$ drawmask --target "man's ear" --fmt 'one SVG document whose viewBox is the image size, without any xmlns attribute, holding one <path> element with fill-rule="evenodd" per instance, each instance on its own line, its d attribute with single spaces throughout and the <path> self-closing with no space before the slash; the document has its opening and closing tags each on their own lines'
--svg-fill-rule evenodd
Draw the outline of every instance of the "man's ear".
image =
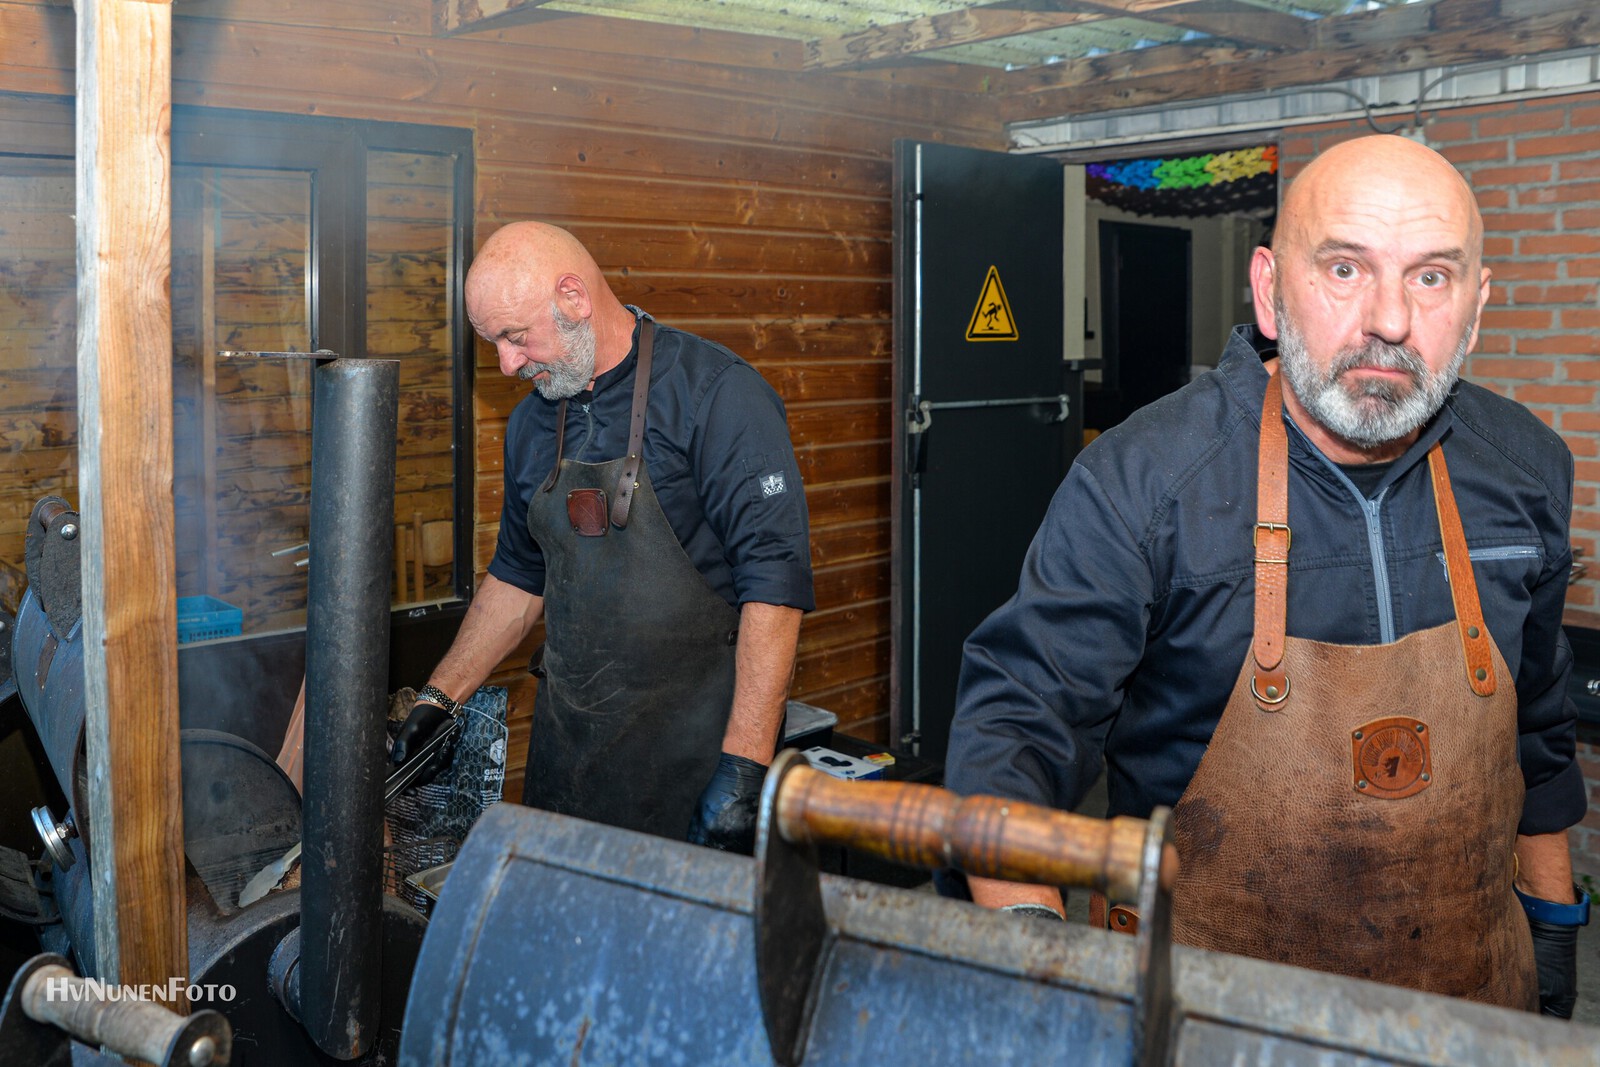
<svg viewBox="0 0 1600 1067">
<path fill-rule="evenodd" d="M 556 282 L 557 303 L 567 317 L 575 321 L 588 318 L 592 312 L 591 300 L 582 278 L 574 273 L 569 272 L 560 276 Z"/>
<path fill-rule="evenodd" d="M 1477 346 L 1482 313 L 1488 302 L 1491 292 L 1491 270 L 1484 265 L 1480 270 L 1480 287 L 1478 295 L 1476 312 L 1474 316 L 1468 347 L 1469 351 L 1475 350 Z"/>
<path fill-rule="evenodd" d="M 1269 248 L 1256 247 L 1250 265 L 1250 280 L 1257 324 L 1262 333 L 1273 340 L 1278 337 L 1274 299 L 1275 283 L 1275 256 Z"/>
</svg>

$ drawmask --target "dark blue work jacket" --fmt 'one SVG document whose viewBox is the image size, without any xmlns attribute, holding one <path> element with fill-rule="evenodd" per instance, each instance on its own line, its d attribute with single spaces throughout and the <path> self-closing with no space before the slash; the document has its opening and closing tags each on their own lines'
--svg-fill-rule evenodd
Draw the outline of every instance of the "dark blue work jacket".
<svg viewBox="0 0 1600 1067">
<path fill-rule="evenodd" d="M 734 607 L 751 601 L 812 610 L 814 603 L 807 506 L 781 399 L 754 368 L 721 345 L 657 323 L 643 447 L 646 470 L 666 518 L 685 553 L 713 589 Z M 536 595 L 544 594 L 544 558 L 527 525 L 528 502 L 554 465 L 559 403 L 530 392 L 511 413 L 506 432 L 503 506 L 496 551 L 488 569 L 496 578 Z M 636 323 L 632 349 L 623 362 L 596 378 L 594 388 L 567 401 L 564 459 L 596 464 L 621 457 L 627 452 L 639 335 Z"/>
<path fill-rule="evenodd" d="M 1218 368 L 1137 413 L 1084 449 L 1059 489 L 1026 557 L 1017 593 L 976 629 L 965 647 L 945 780 L 957 792 L 995 794 L 1069 809 L 1078 804 L 1106 763 L 1110 813 L 1141 816 L 1179 799 L 1198 765 L 1250 647 L 1253 627 L 1253 550 L 1260 413 L 1268 376 L 1261 359 L 1271 344 L 1252 327 L 1238 327 Z M 1572 656 L 1560 626 L 1569 567 L 1573 458 L 1558 436 L 1520 405 L 1463 382 L 1415 443 L 1365 495 L 1290 422 L 1288 634 L 1342 644 L 1383 644 L 1454 618 L 1425 453 L 1441 440 L 1471 552 L 1485 619 L 1515 678 L 1519 709 L 1519 756 L 1527 792 L 1519 833 L 1561 831 L 1582 818 L 1586 800 L 1581 772 L 1574 760 L 1576 711 L 1564 694 Z M 1263 773 L 1295 773 L 1263 751 Z"/>
</svg>

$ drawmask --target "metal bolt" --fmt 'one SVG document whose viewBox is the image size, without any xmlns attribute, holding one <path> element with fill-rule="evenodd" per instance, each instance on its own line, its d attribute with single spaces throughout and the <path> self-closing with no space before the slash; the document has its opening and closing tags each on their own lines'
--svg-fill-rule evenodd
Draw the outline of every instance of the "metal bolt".
<svg viewBox="0 0 1600 1067">
<path fill-rule="evenodd" d="M 1274 699 L 1278 696 L 1278 690 L 1276 686 L 1269 685 L 1266 689 L 1267 698 Z"/>
<path fill-rule="evenodd" d="M 217 1051 L 215 1039 L 208 1035 L 203 1035 L 196 1040 L 189 1050 L 188 1061 L 191 1067 L 209 1067 L 214 1063 Z"/>
<path fill-rule="evenodd" d="M 1353 738 L 1356 740 L 1361 740 L 1363 737 L 1363 732 L 1359 730 L 1353 732 Z"/>
<path fill-rule="evenodd" d="M 1426 782 L 1431 781 L 1431 775 L 1427 773 L 1423 773 L 1421 776 L 1422 781 Z"/>
<path fill-rule="evenodd" d="M 66 523 L 61 527 L 60 534 L 64 540 L 70 541 L 75 540 L 78 534 L 78 526 L 74 523 Z"/>
<path fill-rule="evenodd" d="M 1467 637 L 1474 639 L 1478 638 L 1480 632 L 1478 628 L 1473 626 L 1467 628 Z"/>
<path fill-rule="evenodd" d="M 1416 730 L 1419 734 L 1424 732 L 1426 728 L 1425 724 L 1419 722 L 1416 726 Z"/>
<path fill-rule="evenodd" d="M 1358 780 L 1357 785 L 1357 789 L 1366 789 L 1368 786 L 1368 782 L 1365 780 Z"/>
<path fill-rule="evenodd" d="M 1486 669 L 1480 668 L 1475 671 L 1475 678 L 1481 681 L 1486 678 L 1487 674 Z"/>
</svg>

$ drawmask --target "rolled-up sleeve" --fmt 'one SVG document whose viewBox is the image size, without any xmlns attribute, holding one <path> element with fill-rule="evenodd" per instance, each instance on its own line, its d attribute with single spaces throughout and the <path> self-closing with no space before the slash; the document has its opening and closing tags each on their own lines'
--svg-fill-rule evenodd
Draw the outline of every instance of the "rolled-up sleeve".
<svg viewBox="0 0 1600 1067">
<path fill-rule="evenodd" d="M 805 494 L 781 399 L 751 366 L 735 362 L 722 371 L 704 397 L 690 451 L 693 474 L 707 524 L 723 544 L 738 603 L 758 602 L 811 610 L 815 607 Z"/>
<path fill-rule="evenodd" d="M 1078 804 L 1099 775 L 1106 736 L 1121 706 L 1125 686 L 1143 655 L 1152 594 L 1151 571 L 1128 520 L 1118 512 L 1084 462 L 1077 463 L 1060 486 L 1026 556 L 1017 593 L 979 626 L 965 644 L 946 771 L 946 784 L 957 793 L 999 795 L 1070 810 Z"/>
</svg>

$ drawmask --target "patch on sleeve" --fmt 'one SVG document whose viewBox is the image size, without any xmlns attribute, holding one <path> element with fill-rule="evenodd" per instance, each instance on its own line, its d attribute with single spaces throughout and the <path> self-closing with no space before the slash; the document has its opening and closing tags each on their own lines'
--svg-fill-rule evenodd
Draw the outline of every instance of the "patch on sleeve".
<svg viewBox="0 0 1600 1067">
<path fill-rule="evenodd" d="M 786 481 L 783 473 L 780 471 L 760 476 L 759 482 L 764 497 L 770 498 L 786 492 Z"/>
</svg>

